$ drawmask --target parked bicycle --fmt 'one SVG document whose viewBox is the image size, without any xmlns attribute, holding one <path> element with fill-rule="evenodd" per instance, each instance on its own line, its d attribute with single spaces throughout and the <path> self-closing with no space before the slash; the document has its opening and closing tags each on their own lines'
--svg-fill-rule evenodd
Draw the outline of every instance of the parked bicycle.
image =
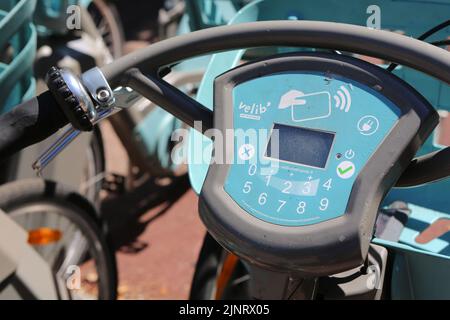
<svg viewBox="0 0 450 320">
<path fill-rule="evenodd" d="M 405 261 L 409 261 L 408 272 L 412 274 L 418 264 L 427 263 L 428 257 L 416 258 L 413 253 L 396 247 L 398 243 L 419 249 L 424 253 L 444 254 L 444 262 L 446 250 L 439 246 L 446 236 L 437 234 L 434 239 L 429 232 L 434 228 L 435 218 L 443 224 L 448 215 L 450 205 L 446 196 L 450 181 L 445 179 L 434 183 L 425 184 L 412 188 L 395 188 L 389 192 L 383 202 L 377 224 L 380 223 L 374 242 L 388 239 L 394 243 L 390 251 L 389 263 L 399 270 L 406 268 Z M 196 299 L 219 299 L 248 297 L 249 281 L 248 269 L 241 261 L 225 250 L 207 234 L 200 254 L 190 296 Z M 231 20 L 230 25 L 260 20 L 292 20 L 305 19 L 366 25 L 368 15 L 367 10 L 371 5 L 370 1 L 359 1 L 351 4 L 353 14 L 349 16 L 347 7 L 341 4 L 318 1 L 311 3 L 304 3 L 296 1 L 282 1 L 261 0 L 253 2 L 244 8 Z M 448 45 L 449 30 L 448 25 L 448 4 L 425 2 L 420 4 L 415 2 L 409 3 L 408 7 L 395 1 L 386 0 L 377 3 L 383 15 L 382 29 L 392 30 L 444 47 Z M 445 85 L 421 73 L 404 66 L 390 65 L 387 60 L 369 58 L 369 61 L 389 70 L 412 85 L 438 109 L 443 123 L 437 127 L 433 134 L 424 144 L 418 154 L 421 155 L 442 150 L 446 146 L 444 129 L 445 117 L 450 109 L 448 102 L 449 95 Z M 213 106 L 213 79 L 242 63 L 249 60 L 249 51 L 240 50 L 236 51 L 216 54 L 211 60 L 199 89 L 197 100 L 207 106 Z M 427 290 L 422 290 L 422 284 L 429 283 L 425 273 L 415 274 L 412 285 L 403 285 L 404 276 L 396 273 L 392 277 L 390 286 L 384 292 L 390 292 L 391 298 L 434 297 L 433 293 Z M 202 163 L 190 164 L 189 172 L 192 185 L 196 192 L 200 194 L 209 166 L 209 157 Z M 423 13 L 420 23 L 413 23 L 405 16 L 398 13 L 406 10 Z M 191 148 L 191 156 L 201 153 L 212 144 L 204 137 L 203 147 Z M 189 142 L 192 146 L 195 139 L 202 139 L 201 135 L 193 131 Z M 286 52 L 298 49 L 292 48 L 273 48 L 271 52 Z M 417 242 L 416 237 L 423 234 L 430 235 L 426 242 Z M 252 54 L 267 54 L 267 49 L 261 50 L 252 50 Z M 359 56 L 362 60 L 368 57 Z"/>
<path fill-rule="evenodd" d="M 20 165 L 20 157 L 6 155 L 0 159 L 2 166 L 2 180 L 3 184 L 0 188 L 1 228 L 2 238 L 0 242 L 1 260 L 6 262 L 1 264 L 0 297 L 10 299 L 16 298 L 63 299 L 112 299 L 116 298 L 117 276 L 114 253 L 109 246 L 105 236 L 104 224 L 98 219 L 97 211 L 85 198 L 59 183 L 37 179 L 21 179 L 27 172 Z M 35 91 L 35 81 L 32 75 L 36 43 L 36 30 L 31 21 L 36 2 L 27 0 L 17 1 L 2 2 L 0 14 L 0 28 L 2 35 L 0 46 L 3 50 L 3 62 L 0 69 L 0 92 L 4 92 L 0 105 L 0 109 L 3 113 L 19 102 L 31 98 Z M 20 179 L 14 182 L 4 183 L 15 179 Z"/>
</svg>

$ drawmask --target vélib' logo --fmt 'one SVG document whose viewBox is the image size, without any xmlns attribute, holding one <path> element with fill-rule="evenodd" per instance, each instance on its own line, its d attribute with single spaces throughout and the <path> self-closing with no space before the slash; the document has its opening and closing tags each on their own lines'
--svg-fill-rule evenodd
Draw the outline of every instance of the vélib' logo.
<svg viewBox="0 0 450 320">
<path fill-rule="evenodd" d="M 260 103 L 247 104 L 243 102 L 240 102 L 239 109 L 241 113 L 240 112 L 240 117 L 243 118 L 254 120 L 260 120 L 262 114 L 264 114 L 270 106 L 272 102 L 267 102 L 266 104 Z"/>
</svg>

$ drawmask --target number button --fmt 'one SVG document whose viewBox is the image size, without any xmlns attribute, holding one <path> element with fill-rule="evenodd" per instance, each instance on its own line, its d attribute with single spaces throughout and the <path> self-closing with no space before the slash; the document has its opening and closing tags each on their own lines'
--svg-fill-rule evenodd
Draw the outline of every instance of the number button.
<svg viewBox="0 0 450 320">
<path fill-rule="evenodd" d="M 306 202 L 304 201 L 300 201 L 298 205 L 296 210 L 298 214 L 304 214 L 306 210 Z"/>
<path fill-rule="evenodd" d="M 249 168 L 248 172 L 249 176 L 254 176 L 256 174 L 257 170 L 257 166 L 254 164 L 253 164 L 249 166 Z"/>
<path fill-rule="evenodd" d="M 247 194 L 251 192 L 250 191 L 253 189 L 251 188 L 253 183 L 249 181 L 246 181 L 244 184 L 243 191 L 242 189 L 243 193 Z"/>
<path fill-rule="evenodd" d="M 312 189 L 311 190 L 312 184 L 310 181 L 305 181 L 303 185 L 302 192 L 303 195 L 309 195 L 311 193 Z"/>
<path fill-rule="evenodd" d="M 292 183 L 291 181 L 286 181 L 282 184 L 284 185 L 284 190 L 283 188 L 282 193 L 289 194 L 293 184 Z"/>
<path fill-rule="evenodd" d="M 272 175 L 267 175 L 265 178 L 266 182 L 266 186 L 269 186 L 271 179 Z"/>
<path fill-rule="evenodd" d="M 322 198 L 320 201 L 320 203 L 319 210 L 323 211 L 327 210 L 329 203 L 329 202 L 328 198 Z"/>
<path fill-rule="evenodd" d="M 330 191 L 330 190 L 332 187 L 332 180 L 331 178 L 327 180 L 322 186 L 328 191 Z"/>
<path fill-rule="evenodd" d="M 277 211 L 278 212 L 280 212 L 285 205 L 286 205 L 287 201 L 282 200 L 278 200 L 279 204 Z"/>
<path fill-rule="evenodd" d="M 259 195 L 258 202 L 261 206 L 262 206 L 266 204 L 267 200 L 267 193 L 262 193 Z"/>
</svg>

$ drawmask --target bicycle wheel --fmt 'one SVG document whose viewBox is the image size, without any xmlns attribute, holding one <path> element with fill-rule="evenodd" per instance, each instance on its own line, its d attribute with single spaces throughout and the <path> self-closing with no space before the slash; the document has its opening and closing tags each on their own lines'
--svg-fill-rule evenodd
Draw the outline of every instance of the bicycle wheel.
<svg viewBox="0 0 450 320">
<path fill-rule="evenodd" d="M 115 256 L 102 231 L 94 209 L 91 204 L 80 195 L 55 182 L 38 179 L 30 179 L 11 182 L 0 187 L 0 207 L 17 223 L 27 230 L 29 235 L 28 241 L 35 249 L 49 264 L 53 272 L 58 293 L 60 299 L 116 299 L 117 273 Z"/>
<path fill-rule="evenodd" d="M 190 299 L 195 300 L 225 300 L 229 299 L 238 300 L 244 300 L 251 299 L 249 292 L 249 276 L 248 271 L 244 263 L 235 256 L 229 253 L 225 250 L 207 233 L 204 240 L 195 269 L 190 294 Z"/>
<path fill-rule="evenodd" d="M 120 20 L 120 18 L 114 5 L 103 0 L 95 0 L 88 6 L 88 10 L 99 32 L 99 33 L 112 56 L 115 59 L 121 56 L 122 54 L 124 39 L 123 29 Z"/>
</svg>

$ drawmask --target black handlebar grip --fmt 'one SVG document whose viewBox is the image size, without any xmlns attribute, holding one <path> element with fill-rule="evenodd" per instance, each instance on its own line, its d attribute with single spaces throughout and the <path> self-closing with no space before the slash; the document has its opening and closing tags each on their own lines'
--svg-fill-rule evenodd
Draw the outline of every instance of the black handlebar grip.
<svg viewBox="0 0 450 320">
<path fill-rule="evenodd" d="M 46 91 L 37 97 L 16 106 L 10 111 L 0 116 L 0 162 L 4 160 L 18 151 L 43 140 L 55 133 L 59 129 L 68 123 L 68 120 L 62 112 L 57 102 L 50 91 Z"/>
<path fill-rule="evenodd" d="M 85 103 L 81 102 L 79 96 L 74 95 L 65 79 L 62 75 L 62 70 L 55 67 L 51 67 L 46 76 L 46 82 L 47 86 L 60 106 L 63 113 L 77 130 L 84 131 L 93 131 L 93 124 L 89 118 L 87 111 L 84 110 L 83 106 Z"/>
</svg>

